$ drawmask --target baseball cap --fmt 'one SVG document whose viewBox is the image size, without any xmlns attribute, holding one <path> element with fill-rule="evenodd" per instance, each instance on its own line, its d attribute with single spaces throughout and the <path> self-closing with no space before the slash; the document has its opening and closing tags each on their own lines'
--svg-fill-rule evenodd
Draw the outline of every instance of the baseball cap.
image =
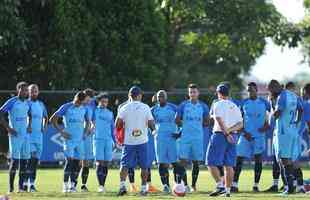
<svg viewBox="0 0 310 200">
<path fill-rule="evenodd" d="M 219 84 L 216 89 L 216 93 L 217 92 L 225 96 L 228 96 L 229 94 L 229 88 L 224 84 Z"/>
<path fill-rule="evenodd" d="M 133 97 L 135 97 L 141 94 L 142 92 L 141 88 L 137 86 L 132 86 L 129 91 L 129 95 Z"/>
</svg>

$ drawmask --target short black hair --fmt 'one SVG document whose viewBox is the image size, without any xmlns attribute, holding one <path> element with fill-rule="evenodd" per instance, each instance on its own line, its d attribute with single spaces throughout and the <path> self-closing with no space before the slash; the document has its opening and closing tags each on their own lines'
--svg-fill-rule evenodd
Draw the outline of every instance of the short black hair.
<svg viewBox="0 0 310 200">
<path fill-rule="evenodd" d="M 82 91 L 80 91 L 76 93 L 74 97 L 78 100 L 81 101 L 86 100 L 84 99 L 88 96 Z"/>
<path fill-rule="evenodd" d="M 188 85 L 188 89 L 199 89 L 197 84 L 192 83 Z"/>
<path fill-rule="evenodd" d="M 229 81 L 224 81 L 219 84 L 221 84 L 225 85 L 229 90 L 231 89 L 231 85 Z"/>
<path fill-rule="evenodd" d="M 91 98 L 95 96 L 96 93 L 95 90 L 94 90 L 90 88 L 86 88 L 83 92 L 87 95 L 86 96 L 92 97 Z"/>
<path fill-rule="evenodd" d="M 252 86 L 257 88 L 257 84 L 255 82 L 252 82 L 248 83 L 249 88 L 251 86 Z"/>
<path fill-rule="evenodd" d="M 16 85 L 16 89 L 17 91 L 24 87 L 28 87 L 28 83 L 24 81 L 20 81 L 22 82 L 18 82 Z"/>
<path fill-rule="evenodd" d="M 281 86 L 281 84 L 279 83 L 280 82 L 274 79 L 272 79 L 268 84 L 268 88 L 275 85 Z"/>
<path fill-rule="evenodd" d="M 306 94 L 310 95 L 310 83 L 308 83 L 304 86 L 303 90 L 307 93 Z"/>
<path fill-rule="evenodd" d="M 102 92 L 104 93 L 100 93 L 96 96 L 96 100 L 99 101 L 102 99 L 109 99 L 109 94 L 106 92 Z"/>
<path fill-rule="evenodd" d="M 285 87 L 286 89 L 295 88 L 296 86 L 294 82 L 290 81 L 287 83 L 286 83 Z"/>
</svg>

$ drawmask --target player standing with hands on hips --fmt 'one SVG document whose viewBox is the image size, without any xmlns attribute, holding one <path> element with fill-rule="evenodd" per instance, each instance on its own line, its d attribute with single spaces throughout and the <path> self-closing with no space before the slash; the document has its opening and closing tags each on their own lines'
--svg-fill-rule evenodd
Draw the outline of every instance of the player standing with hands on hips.
<svg viewBox="0 0 310 200">
<path fill-rule="evenodd" d="M 123 126 L 125 131 L 124 144 L 121 160 L 120 181 L 120 189 L 118 195 L 121 196 L 125 195 L 127 193 L 126 184 L 126 179 L 128 172 L 128 168 L 134 168 L 137 162 L 141 169 L 142 186 L 141 187 L 141 195 L 147 195 L 147 177 L 148 173 L 147 169 L 150 167 L 147 161 L 148 149 L 148 128 L 149 126 L 153 132 L 155 129 L 155 125 L 151 110 L 149 106 L 141 102 L 142 98 L 142 92 L 140 88 L 136 86 L 134 86 L 129 90 L 129 94 L 132 100 L 120 108 L 116 121 L 116 128 L 120 130 Z"/>
<path fill-rule="evenodd" d="M 216 102 L 212 108 L 212 117 L 214 121 L 213 133 L 211 137 L 207 152 L 207 159 L 206 163 L 213 177 L 217 184 L 217 189 L 209 196 L 217 196 L 223 194 L 227 197 L 230 197 L 230 190 L 232 182 L 234 172 L 233 168 L 236 162 L 236 140 L 234 137 L 234 133 L 239 130 L 243 128 L 243 121 L 240 109 L 229 99 L 229 90 L 224 84 L 220 84 L 216 89 L 219 101 Z M 225 184 L 225 188 L 223 187 L 223 183 L 217 166 L 224 166 L 225 176 L 224 174 Z"/>
</svg>

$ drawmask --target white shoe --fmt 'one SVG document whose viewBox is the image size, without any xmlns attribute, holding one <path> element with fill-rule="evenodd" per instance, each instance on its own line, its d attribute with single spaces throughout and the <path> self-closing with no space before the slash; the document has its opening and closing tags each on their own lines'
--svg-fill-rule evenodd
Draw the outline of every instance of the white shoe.
<svg viewBox="0 0 310 200">
<path fill-rule="evenodd" d="M 70 188 L 68 183 L 64 183 L 63 186 L 63 193 L 69 193 L 70 192 Z"/>
<path fill-rule="evenodd" d="M 98 192 L 101 193 L 105 193 L 105 189 L 104 186 L 100 185 L 102 186 L 99 186 Z"/>
<path fill-rule="evenodd" d="M 186 193 L 191 193 L 191 187 L 187 185 L 185 189 Z"/>
</svg>

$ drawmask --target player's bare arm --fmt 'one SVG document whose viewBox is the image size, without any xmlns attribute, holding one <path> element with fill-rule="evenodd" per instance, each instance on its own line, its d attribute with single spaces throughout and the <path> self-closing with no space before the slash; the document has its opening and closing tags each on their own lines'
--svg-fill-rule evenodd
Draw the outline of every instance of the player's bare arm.
<svg viewBox="0 0 310 200">
<path fill-rule="evenodd" d="M 0 112 L 0 123 L 8 132 L 8 134 L 12 135 L 16 135 L 17 133 L 15 129 L 11 128 L 5 118 L 6 118 L 5 115 L 5 113 L 4 112 Z"/>
<path fill-rule="evenodd" d="M 59 118 L 59 117 L 54 114 L 53 114 L 50 119 L 50 121 L 52 124 L 61 135 L 63 137 L 66 139 L 70 139 L 71 137 L 69 133 L 65 132 L 63 128 L 59 126 L 58 122 Z"/>
</svg>

